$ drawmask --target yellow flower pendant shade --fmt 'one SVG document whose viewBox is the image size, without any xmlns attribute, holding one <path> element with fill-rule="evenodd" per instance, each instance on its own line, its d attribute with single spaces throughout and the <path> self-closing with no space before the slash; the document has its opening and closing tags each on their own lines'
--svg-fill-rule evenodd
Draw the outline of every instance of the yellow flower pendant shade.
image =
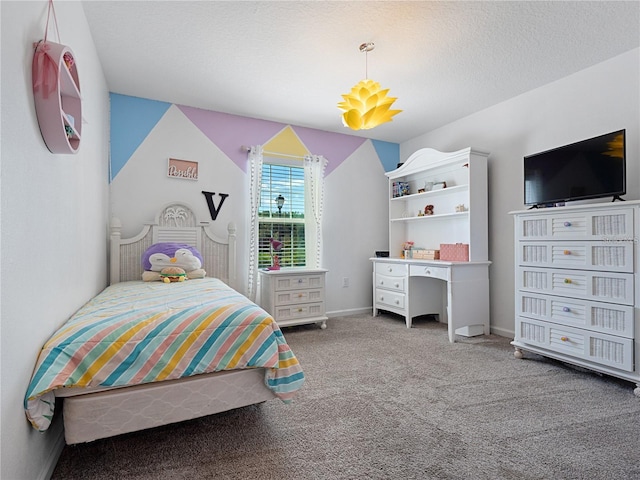
<svg viewBox="0 0 640 480">
<path fill-rule="evenodd" d="M 343 111 L 342 118 L 344 125 L 354 130 L 370 129 L 387 122 L 391 121 L 394 116 L 403 110 L 391 110 L 391 106 L 398 99 L 395 97 L 387 97 L 389 89 L 382 89 L 379 83 L 367 78 L 354 86 L 348 94 L 342 94 L 344 100 L 337 105 L 339 109 Z M 365 54 L 374 49 L 374 45 L 371 41 L 360 45 L 359 50 Z"/>
<path fill-rule="evenodd" d="M 342 116 L 343 124 L 353 130 L 370 129 L 387 122 L 391 121 L 393 116 L 403 111 L 390 109 L 397 98 L 387 96 L 389 89 L 381 89 L 380 83 L 367 79 L 361 81 L 352 88 L 350 93 L 341 95 L 345 101 L 338 103 L 338 108 L 344 112 Z"/>
</svg>

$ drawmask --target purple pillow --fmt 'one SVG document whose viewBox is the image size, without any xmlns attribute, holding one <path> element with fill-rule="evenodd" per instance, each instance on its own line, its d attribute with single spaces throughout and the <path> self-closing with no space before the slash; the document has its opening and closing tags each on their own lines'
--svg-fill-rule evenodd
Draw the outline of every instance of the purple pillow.
<svg viewBox="0 0 640 480">
<path fill-rule="evenodd" d="M 183 243 L 167 242 L 162 243 L 156 243 L 146 249 L 142 256 L 142 266 L 145 271 L 152 271 L 152 265 L 150 257 L 155 254 L 164 254 L 169 258 L 173 258 L 177 250 L 182 249 L 190 250 L 191 254 L 199 260 L 200 264 L 197 268 L 200 268 L 203 263 L 203 258 L 199 251 L 194 247 Z M 153 271 L 160 271 L 162 268 L 157 268 Z M 180 264 L 176 264 L 176 266 L 181 266 Z M 186 272 L 192 269 L 187 270 L 185 267 Z"/>
</svg>

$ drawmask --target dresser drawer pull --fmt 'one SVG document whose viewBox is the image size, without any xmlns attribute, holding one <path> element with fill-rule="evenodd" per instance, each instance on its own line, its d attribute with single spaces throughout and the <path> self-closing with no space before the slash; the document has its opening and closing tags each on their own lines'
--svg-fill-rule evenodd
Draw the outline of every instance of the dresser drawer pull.
<svg viewBox="0 0 640 480">
<path fill-rule="evenodd" d="M 569 341 L 569 338 L 565 336 L 561 336 L 563 337 L 560 337 L 560 340 L 563 342 L 565 342 Z"/>
<path fill-rule="evenodd" d="M 298 283 L 300 284 L 303 283 L 304 280 L 301 278 L 302 279 L 298 279 Z"/>
<path fill-rule="evenodd" d="M 570 312 L 571 310 L 570 308 L 565 306 L 562 310 L 564 311 L 562 312 Z"/>
<path fill-rule="evenodd" d="M 399 286 L 399 283 L 396 282 L 395 285 L 396 288 L 399 288 L 400 284 Z"/>
<path fill-rule="evenodd" d="M 398 299 L 395 300 L 396 305 L 400 305 L 398 304 L 400 303 Z"/>
<path fill-rule="evenodd" d="M 388 269 L 389 272 L 392 272 L 393 270 L 392 266 L 391 268 L 390 266 Z"/>
<path fill-rule="evenodd" d="M 564 281 L 565 284 L 571 284 L 572 282 L 572 280 L 568 278 L 565 278 Z"/>
<path fill-rule="evenodd" d="M 304 309 L 300 308 L 299 307 L 298 312 L 302 312 L 303 310 Z"/>
<path fill-rule="evenodd" d="M 565 223 L 564 221 L 564 225 L 565 227 L 569 227 L 571 226 L 571 222 L 567 221 Z"/>
<path fill-rule="evenodd" d="M 384 285 L 384 281 L 382 280 L 381 279 L 379 283 L 381 286 Z"/>
<path fill-rule="evenodd" d="M 569 250 L 564 250 L 563 253 L 565 255 L 571 255 L 571 251 Z"/>
<path fill-rule="evenodd" d="M 298 298 L 301 298 L 305 295 L 301 293 L 300 293 L 298 296 Z"/>
<path fill-rule="evenodd" d="M 384 300 L 384 296 L 380 296 L 379 298 L 382 303 Z"/>
</svg>

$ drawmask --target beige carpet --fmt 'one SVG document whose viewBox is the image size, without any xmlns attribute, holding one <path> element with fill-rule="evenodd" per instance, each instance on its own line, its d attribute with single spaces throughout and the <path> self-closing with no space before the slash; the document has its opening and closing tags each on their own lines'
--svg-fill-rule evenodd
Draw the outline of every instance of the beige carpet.
<svg viewBox="0 0 640 480">
<path fill-rule="evenodd" d="M 184 423 L 65 448 L 52 478 L 61 479 L 334 479 L 640 479 L 640 398 L 633 396 L 633 384 L 579 370 L 529 353 L 523 360 L 515 359 L 508 339 L 492 335 L 472 338 L 458 337 L 459 343 L 449 344 L 445 326 L 427 318 L 417 319 L 409 330 L 400 317 L 384 316 L 355 316 L 329 320 L 326 331 L 314 325 L 284 329 L 284 334 L 305 369 L 306 383 L 291 406 L 277 400 Z"/>
</svg>

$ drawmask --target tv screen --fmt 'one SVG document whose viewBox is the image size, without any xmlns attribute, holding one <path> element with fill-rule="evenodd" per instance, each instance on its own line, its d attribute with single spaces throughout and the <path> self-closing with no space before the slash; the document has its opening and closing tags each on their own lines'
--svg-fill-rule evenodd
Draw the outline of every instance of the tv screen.
<svg viewBox="0 0 640 480">
<path fill-rule="evenodd" d="M 618 198 L 626 192 L 625 129 L 524 157 L 524 205 L 545 206 L 568 201 L 606 197 Z"/>
</svg>

